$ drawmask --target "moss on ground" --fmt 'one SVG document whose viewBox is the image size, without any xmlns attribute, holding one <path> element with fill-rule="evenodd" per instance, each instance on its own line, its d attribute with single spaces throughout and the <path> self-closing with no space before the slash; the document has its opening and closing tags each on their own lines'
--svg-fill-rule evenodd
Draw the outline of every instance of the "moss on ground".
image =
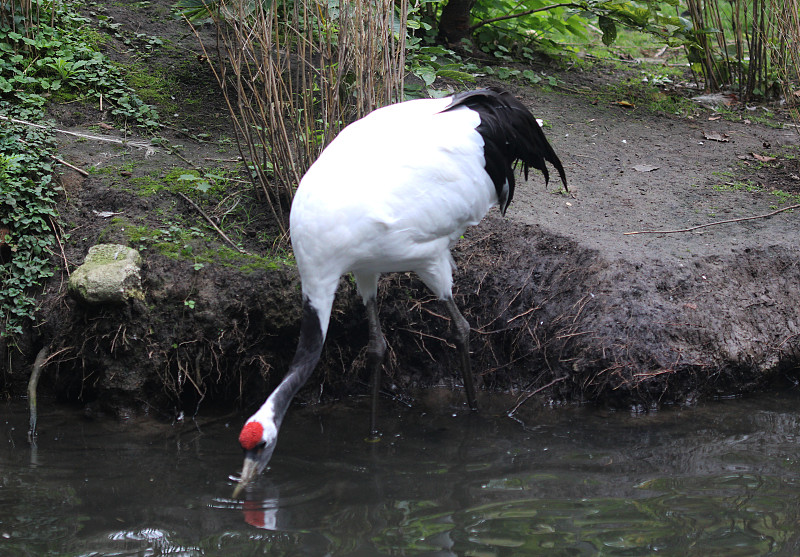
<svg viewBox="0 0 800 557">
<path fill-rule="evenodd" d="M 219 265 L 223 267 L 236 269 L 241 272 L 248 273 L 281 269 L 287 266 L 294 266 L 294 260 L 290 253 L 286 252 L 266 256 L 241 252 L 226 245 L 219 244 L 214 237 L 216 233 L 211 227 L 183 225 L 171 221 L 160 227 L 133 223 L 128 218 L 116 216 L 112 218 L 100 238 L 101 242 L 122 241 L 143 253 L 150 252 L 174 259 L 192 262 L 196 268 L 209 264 Z"/>
</svg>

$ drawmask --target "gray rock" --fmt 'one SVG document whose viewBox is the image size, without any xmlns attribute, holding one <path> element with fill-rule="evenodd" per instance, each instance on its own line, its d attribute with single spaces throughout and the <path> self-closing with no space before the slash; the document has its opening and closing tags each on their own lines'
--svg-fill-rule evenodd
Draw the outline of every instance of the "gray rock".
<svg viewBox="0 0 800 557">
<path fill-rule="evenodd" d="M 121 303 L 131 298 L 144 299 L 144 294 L 141 284 L 141 257 L 137 250 L 119 244 L 99 244 L 90 248 L 83 264 L 71 275 L 69 283 L 69 291 L 78 299 L 92 304 L 113 303 Z"/>
</svg>

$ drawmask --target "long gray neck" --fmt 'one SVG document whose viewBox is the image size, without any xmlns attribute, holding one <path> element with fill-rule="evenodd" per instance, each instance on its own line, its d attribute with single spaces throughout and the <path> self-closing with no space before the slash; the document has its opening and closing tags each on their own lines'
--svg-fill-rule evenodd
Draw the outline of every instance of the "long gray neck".
<svg viewBox="0 0 800 557">
<path fill-rule="evenodd" d="M 267 402 L 271 404 L 275 424 L 278 429 L 293 398 L 299 390 L 307 381 L 313 372 L 319 360 L 324 342 L 324 338 L 318 314 L 307 298 L 304 298 L 299 342 L 292 362 L 286 375 L 282 381 L 269 397 Z"/>
</svg>

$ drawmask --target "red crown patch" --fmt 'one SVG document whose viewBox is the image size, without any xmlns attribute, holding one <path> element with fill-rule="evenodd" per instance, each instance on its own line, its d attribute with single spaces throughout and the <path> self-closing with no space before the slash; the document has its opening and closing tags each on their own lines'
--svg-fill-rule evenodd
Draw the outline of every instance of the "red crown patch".
<svg viewBox="0 0 800 557">
<path fill-rule="evenodd" d="M 252 450 L 256 445 L 262 441 L 263 427 L 258 421 L 253 421 L 245 424 L 239 436 L 239 441 L 242 447 L 246 450 Z"/>
</svg>

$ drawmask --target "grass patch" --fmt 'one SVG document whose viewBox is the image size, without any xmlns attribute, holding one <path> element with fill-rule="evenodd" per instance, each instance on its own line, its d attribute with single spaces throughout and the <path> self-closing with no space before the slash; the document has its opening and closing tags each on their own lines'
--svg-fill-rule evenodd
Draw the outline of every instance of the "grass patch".
<svg viewBox="0 0 800 557">
<path fill-rule="evenodd" d="M 640 109 L 656 113 L 673 114 L 685 118 L 699 113 L 699 106 L 690 99 L 680 95 L 662 90 L 658 86 L 664 83 L 665 75 L 655 74 L 648 80 L 646 73 L 643 80 L 641 72 L 636 70 L 636 74 L 619 83 L 605 85 L 598 91 L 582 92 L 599 102 L 607 104 L 616 103 L 623 107 L 635 110 Z"/>
<path fill-rule="evenodd" d="M 792 204 L 796 204 L 800 203 L 800 194 L 787 192 L 779 189 L 770 190 L 770 194 L 776 197 L 779 205 Z M 776 208 L 779 206 L 772 206 Z"/>
<path fill-rule="evenodd" d="M 278 270 L 288 266 L 295 266 L 294 258 L 287 252 L 278 255 L 268 256 L 263 256 L 247 254 L 243 254 L 233 249 L 226 246 L 222 246 L 213 250 L 207 250 L 194 256 L 197 262 L 218 264 L 227 267 L 234 268 L 246 273 L 250 273 L 264 270 L 269 271 Z"/>
<path fill-rule="evenodd" d="M 747 180 L 745 181 L 732 181 L 713 185 L 712 188 L 716 191 L 734 191 L 752 193 L 764 193 L 767 191 L 764 186 L 751 180 Z"/>
<path fill-rule="evenodd" d="M 104 233 L 104 241 L 114 238 L 141 249 L 148 249 L 173 257 L 188 257 L 203 253 L 203 246 L 196 245 L 198 240 L 203 241 L 219 238 L 219 234 L 205 219 L 210 218 L 236 245 L 241 246 L 255 239 L 262 247 L 261 252 L 275 253 L 281 243 L 275 236 L 276 231 L 266 224 L 270 218 L 263 204 L 257 199 L 251 183 L 243 179 L 239 168 L 219 167 L 200 169 L 178 167 L 144 173 L 140 162 L 127 162 L 122 164 L 92 169 L 94 173 L 107 176 L 106 185 L 143 198 L 149 198 L 146 222 L 128 223 L 125 232 L 120 234 L 123 220 L 111 221 L 112 227 Z M 196 219 L 181 219 L 176 214 L 176 205 L 185 204 L 188 197 L 204 214 L 196 213 Z"/>
<path fill-rule="evenodd" d="M 115 187 L 142 197 L 149 197 L 163 192 L 184 194 L 196 201 L 216 203 L 227 196 L 241 192 L 241 184 L 247 183 L 239 177 L 239 171 L 228 168 L 214 168 L 203 171 L 191 168 L 176 167 L 164 172 L 152 172 L 146 175 L 134 176 L 138 162 L 128 162 L 117 165 L 98 167 L 90 167 L 89 172 L 109 176 L 109 186 Z"/>
<path fill-rule="evenodd" d="M 766 194 L 776 198 L 778 205 L 772 205 L 773 208 L 777 208 L 781 205 L 800 203 L 800 193 L 788 192 L 784 190 L 776 188 L 769 188 L 760 183 L 754 181 L 750 179 L 732 179 L 721 183 L 715 184 L 710 187 L 715 191 L 722 192 L 742 192 L 752 194 Z M 720 176 L 725 176 L 733 178 L 733 173 L 729 172 L 716 172 L 712 174 Z"/>
<path fill-rule="evenodd" d="M 721 105 L 715 108 L 715 112 L 720 115 L 727 121 L 762 124 L 767 127 L 778 129 L 783 128 L 783 123 L 779 120 L 774 112 L 762 106 L 756 106 L 754 110 L 743 110 L 740 106 L 728 107 Z"/>
</svg>

